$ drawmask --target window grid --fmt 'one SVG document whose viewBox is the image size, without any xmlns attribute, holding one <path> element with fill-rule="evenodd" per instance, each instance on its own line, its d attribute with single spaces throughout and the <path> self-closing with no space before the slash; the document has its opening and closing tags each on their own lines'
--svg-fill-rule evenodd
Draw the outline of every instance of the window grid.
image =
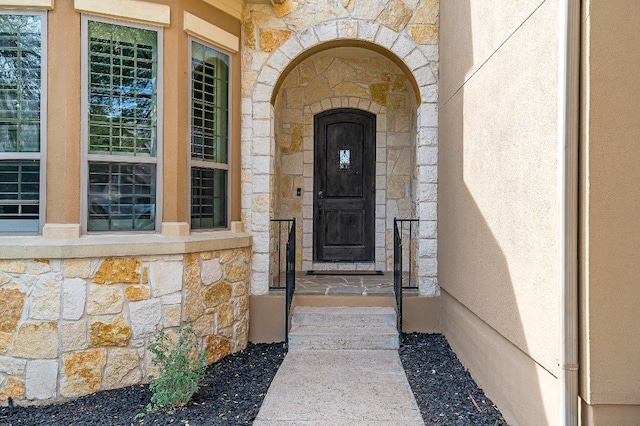
<svg viewBox="0 0 640 426">
<path fill-rule="evenodd" d="M 39 201 L 40 185 L 39 181 L 40 171 L 40 167 L 39 160 L 27 160 L 25 161 L 0 161 L 0 192 L 3 196 L 0 200 L 0 219 L 27 219 L 38 220 L 39 214 Z"/>
<path fill-rule="evenodd" d="M 155 96 L 157 60 L 156 47 L 147 43 L 154 31 L 107 24 L 99 22 L 89 22 L 90 31 L 95 31 L 89 42 L 89 85 L 89 137 L 90 141 L 89 152 L 114 155 L 149 156 L 155 155 L 155 145 L 154 140 L 156 95 Z"/>
<path fill-rule="evenodd" d="M 158 75 L 160 56 L 158 49 L 160 34 L 157 30 L 86 19 L 87 42 L 86 65 L 86 101 L 88 105 L 86 119 L 88 179 L 83 183 L 87 196 L 86 232 L 115 231 L 152 231 L 156 229 L 158 194 L 157 181 L 159 173 L 157 164 L 158 146 Z"/>
<path fill-rule="evenodd" d="M 88 230 L 93 231 L 130 230 L 153 230 L 155 223 L 155 196 L 156 192 L 155 183 L 155 165 L 148 164 L 115 163 L 101 162 L 89 162 L 89 205 Z"/>
<path fill-rule="evenodd" d="M 44 59 L 43 37 L 45 25 L 44 14 L 14 12 L 0 13 L 0 231 L 17 232 L 38 232 L 40 224 L 42 209 L 40 200 L 44 182 L 41 183 L 40 153 L 41 149 L 41 119 L 43 72 L 42 64 Z"/>
<path fill-rule="evenodd" d="M 205 45 L 193 41 L 191 47 L 191 97 L 191 229 L 224 228 L 228 226 L 228 179 L 229 73 L 229 56 Z"/>
</svg>

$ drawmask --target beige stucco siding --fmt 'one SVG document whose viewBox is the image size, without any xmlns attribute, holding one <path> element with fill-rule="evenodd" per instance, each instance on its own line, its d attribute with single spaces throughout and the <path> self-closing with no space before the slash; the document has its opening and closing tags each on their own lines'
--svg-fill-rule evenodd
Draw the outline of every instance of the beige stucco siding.
<svg viewBox="0 0 640 426">
<path fill-rule="evenodd" d="M 637 357 L 640 352 L 640 317 L 638 309 L 640 305 L 640 156 L 640 78 L 637 71 L 640 60 L 640 32 L 637 25 L 637 18 L 640 14 L 640 3 L 632 0 L 587 1 L 583 23 L 583 62 L 582 181 L 581 190 L 583 195 L 581 204 L 582 230 L 581 300 L 583 340 L 581 347 L 581 397 L 593 405 L 635 405 L 635 416 L 640 412 L 640 364 Z M 594 407 L 595 411 L 623 413 L 622 407 Z"/>
<path fill-rule="evenodd" d="M 557 1 L 549 0 L 514 4 L 510 2 L 444 2 L 441 6 L 441 70 L 438 235 L 439 283 L 446 294 L 459 302 L 467 311 L 467 317 L 492 329 L 504 348 L 512 344 L 541 369 L 524 376 L 514 370 L 511 378 L 522 393 L 507 395 L 506 386 L 489 373 L 490 368 L 471 370 L 474 376 L 497 403 L 515 398 L 531 405 L 511 419 L 520 424 L 553 424 L 557 397 L 553 383 L 558 372 L 559 320 L 557 165 Z M 454 350 L 469 354 L 482 350 L 488 358 L 499 359 L 501 347 L 482 339 L 465 339 L 457 335 L 462 328 L 446 324 L 460 319 L 461 312 L 443 308 L 443 328 L 460 346 Z M 518 418 L 523 412 L 538 413 L 536 417 Z"/>
</svg>

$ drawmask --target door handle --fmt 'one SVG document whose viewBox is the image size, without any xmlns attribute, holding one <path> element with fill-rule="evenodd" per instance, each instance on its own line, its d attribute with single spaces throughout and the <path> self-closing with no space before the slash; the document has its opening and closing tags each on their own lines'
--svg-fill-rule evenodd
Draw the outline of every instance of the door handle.
<svg viewBox="0 0 640 426">
<path fill-rule="evenodd" d="M 323 192 L 321 189 L 318 193 L 318 198 L 321 199 L 323 198 Z"/>
</svg>

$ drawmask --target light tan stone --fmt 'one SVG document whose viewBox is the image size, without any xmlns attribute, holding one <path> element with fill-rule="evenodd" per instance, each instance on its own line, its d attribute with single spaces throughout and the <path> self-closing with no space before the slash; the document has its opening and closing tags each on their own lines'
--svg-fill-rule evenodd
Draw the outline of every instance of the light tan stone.
<svg viewBox="0 0 640 426">
<path fill-rule="evenodd" d="M 25 392 L 25 384 L 23 381 L 13 377 L 9 377 L 6 381 L 4 385 L 0 390 L 0 401 L 4 400 L 5 402 L 8 398 L 19 399 L 23 399 Z"/>
<path fill-rule="evenodd" d="M 304 86 L 310 83 L 316 75 L 316 73 L 314 69 L 305 64 L 300 64 L 298 68 L 299 68 L 299 74 L 300 86 Z"/>
<path fill-rule="evenodd" d="M 133 349 L 113 349 L 108 352 L 106 364 L 102 381 L 102 387 L 105 389 L 111 389 L 133 385 L 139 383 L 142 377 L 142 373 L 140 367 L 140 363 L 137 350 Z"/>
<path fill-rule="evenodd" d="M 273 3 L 273 9 L 276 15 L 276 16 L 280 18 L 289 14 L 295 11 L 298 7 L 298 3 L 294 1 L 290 0 L 284 0 L 281 4 L 277 3 Z"/>
<path fill-rule="evenodd" d="M 391 94 L 393 95 L 389 95 L 388 102 L 388 108 L 391 110 L 397 110 L 404 109 L 406 106 L 406 99 L 404 95 L 395 95 Z"/>
<path fill-rule="evenodd" d="M 225 304 L 218 307 L 218 312 L 217 323 L 218 329 L 226 328 L 232 325 L 234 321 L 234 317 L 235 309 L 233 305 L 229 304 Z"/>
<path fill-rule="evenodd" d="M 252 49 L 256 49 L 257 47 L 256 39 L 255 34 L 255 23 L 251 20 L 247 20 L 243 25 L 243 43 L 246 48 Z"/>
<path fill-rule="evenodd" d="M 8 273 L 24 274 L 26 271 L 26 260 L 18 259 L 20 260 L 0 260 L 0 271 Z"/>
<path fill-rule="evenodd" d="M 185 302 L 184 304 L 185 308 L 185 318 L 192 318 L 190 319 L 198 318 L 203 315 L 205 310 L 203 301 L 200 295 L 199 290 L 192 290 L 186 289 Z"/>
<path fill-rule="evenodd" d="M 247 297 L 243 297 L 238 300 L 238 318 L 242 318 L 243 317 L 248 313 L 249 309 L 249 301 Z"/>
<path fill-rule="evenodd" d="M 207 308 L 212 308 L 217 306 L 223 303 L 227 303 L 231 297 L 232 289 L 230 284 L 226 282 L 221 281 L 203 291 L 204 303 Z"/>
<path fill-rule="evenodd" d="M 201 284 L 201 280 L 200 276 L 201 274 L 200 257 L 197 253 L 190 253 L 185 255 L 185 261 L 183 275 L 184 273 L 184 284 L 186 289 L 191 290 L 195 290 L 199 289 Z"/>
<path fill-rule="evenodd" d="M 207 364 L 213 363 L 230 354 L 231 352 L 231 343 L 228 339 L 218 336 L 209 336 L 206 342 L 206 346 Z"/>
<path fill-rule="evenodd" d="M 389 176 L 387 182 L 387 197 L 391 199 L 398 199 L 406 197 L 405 188 L 408 188 L 409 183 L 407 177 L 397 176 Z"/>
<path fill-rule="evenodd" d="M 250 253 L 250 248 L 238 248 L 240 249 L 225 250 L 218 252 L 218 257 L 221 264 L 225 264 L 235 259 L 240 256 L 244 256 L 245 258 L 249 259 Z"/>
<path fill-rule="evenodd" d="M 33 359 L 42 358 L 56 358 L 58 354 L 58 326 L 57 322 L 51 321 L 41 321 L 37 322 L 23 322 L 18 328 L 16 336 L 10 353 L 14 356 Z"/>
<path fill-rule="evenodd" d="M 88 278 L 90 274 L 91 267 L 91 263 L 90 259 L 65 259 L 64 264 L 65 278 Z"/>
<path fill-rule="evenodd" d="M 5 273 L 0 271 L 0 287 L 8 283 L 12 282 L 12 277 Z"/>
<path fill-rule="evenodd" d="M 21 317 L 26 295 L 25 293 L 17 289 L 0 289 L 0 315 L 0 332 L 13 333 L 15 330 Z"/>
<path fill-rule="evenodd" d="M 247 281 L 249 273 L 250 267 L 250 263 L 248 259 L 243 255 L 239 255 L 229 262 L 228 262 L 223 265 L 224 275 L 225 280 L 229 282 Z"/>
<path fill-rule="evenodd" d="M 320 101 L 329 97 L 333 94 L 328 84 L 326 79 L 321 75 L 317 75 L 305 88 L 305 98 L 307 103 L 311 104 Z"/>
<path fill-rule="evenodd" d="M 408 87 L 409 81 L 406 75 L 402 74 L 396 76 L 394 81 L 391 87 L 391 92 L 398 93 L 404 93 L 408 91 Z"/>
<path fill-rule="evenodd" d="M 356 73 L 353 68 L 348 65 L 343 61 L 339 59 L 335 59 L 327 68 L 323 73 L 327 79 L 328 83 L 330 87 L 334 87 L 338 84 L 343 82 L 352 80 L 356 77 Z"/>
<path fill-rule="evenodd" d="M 52 276 L 52 274 L 47 274 L 39 277 L 38 281 L 31 292 L 30 301 L 29 318 L 37 320 L 58 320 L 60 315 L 61 276 Z"/>
<path fill-rule="evenodd" d="M 61 329 L 61 333 L 62 351 L 64 352 L 87 349 L 89 345 L 86 328 L 86 321 L 75 321 L 62 324 Z"/>
<path fill-rule="evenodd" d="M 401 0 L 390 0 L 381 14 L 378 19 L 380 23 L 392 29 L 397 32 L 403 30 L 411 18 L 413 13 L 413 11 Z"/>
<path fill-rule="evenodd" d="M 233 291 L 232 295 L 235 297 L 239 296 L 243 296 L 247 294 L 248 288 L 248 284 L 243 282 L 238 282 L 233 284 Z"/>
<path fill-rule="evenodd" d="M 63 354 L 63 368 L 64 376 L 62 380 L 60 389 L 61 393 L 64 397 L 75 397 L 99 391 L 102 377 L 102 370 L 106 362 L 106 351 L 103 349 L 91 349 L 84 351 L 67 353 Z"/>
<path fill-rule="evenodd" d="M 124 296 L 122 291 L 119 287 L 100 285 L 93 285 L 90 289 L 89 296 L 86 307 L 87 313 L 93 315 L 116 314 L 122 312 L 124 304 Z"/>
<path fill-rule="evenodd" d="M 124 347 L 128 345 L 131 338 L 131 328 L 124 318 L 119 317 L 110 322 L 98 320 L 92 320 L 90 326 L 90 347 L 100 347 L 115 346 Z"/>
<path fill-rule="evenodd" d="M 143 285 L 130 285 L 125 288 L 125 293 L 127 300 L 132 301 L 137 301 L 149 299 L 151 296 L 150 287 Z"/>
<path fill-rule="evenodd" d="M 144 284 L 148 284 L 149 282 L 149 271 L 148 267 L 144 266 L 142 270 L 142 276 L 141 283 Z"/>
<path fill-rule="evenodd" d="M 281 45 L 289 38 L 293 31 L 286 29 L 262 29 L 262 27 L 259 31 L 260 37 L 260 49 L 265 52 L 271 52 L 277 49 Z"/>
<path fill-rule="evenodd" d="M 338 96 L 342 96 L 355 97 L 365 99 L 369 98 L 369 93 L 366 88 L 356 83 L 348 82 L 340 83 L 334 87 L 334 94 Z"/>
<path fill-rule="evenodd" d="M 201 252 L 200 255 L 202 260 L 204 261 L 213 259 L 213 252 L 207 251 L 209 252 Z"/>
<path fill-rule="evenodd" d="M 300 87 L 293 87 L 286 90 L 285 94 L 286 98 L 286 104 L 287 108 L 304 108 L 304 88 Z M 291 81 L 288 78 L 287 81 Z"/>
<path fill-rule="evenodd" d="M 434 25 L 410 25 L 409 29 L 411 36 L 416 43 L 426 45 L 433 45 L 437 44 L 439 31 L 438 30 L 438 26 Z"/>
<path fill-rule="evenodd" d="M 389 83 L 375 83 L 370 85 L 371 100 L 381 105 L 386 106 L 388 99 Z"/>
<path fill-rule="evenodd" d="M 439 11 L 438 0 L 423 0 L 414 13 L 410 21 L 410 24 L 436 24 L 438 20 Z"/>
<path fill-rule="evenodd" d="M 10 345 L 13 337 L 13 333 L 0 332 L 0 354 L 5 354 Z"/>
<path fill-rule="evenodd" d="M 213 313 L 205 313 L 193 322 L 193 328 L 194 332 L 198 337 L 202 337 L 209 336 L 214 332 L 215 321 L 215 317 Z"/>
<path fill-rule="evenodd" d="M 292 127 L 291 143 L 290 152 L 293 153 L 297 153 L 302 151 L 303 138 L 303 134 L 304 126 L 301 124 L 293 124 Z"/>
<path fill-rule="evenodd" d="M 140 283 L 141 276 L 140 275 L 141 263 L 139 259 L 133 258 L 109 257 L 102 262 L 92 279 L 94 283 L 101 284 L 128 283 L 136 284 Z"/>
<path fill-rule="evenodd" d="M 163 305 L 162 310 L 163 308 L 163 325 L 165 328 L 170 327 L 178 327 L 181 323 L 181 313 L 182 309 L 181 305 Z"/>
</svg>

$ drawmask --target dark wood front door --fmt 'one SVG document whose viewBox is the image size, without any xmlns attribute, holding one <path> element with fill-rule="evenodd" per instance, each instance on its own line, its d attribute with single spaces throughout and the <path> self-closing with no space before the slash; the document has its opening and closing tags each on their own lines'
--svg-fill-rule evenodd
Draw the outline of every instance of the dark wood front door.
<svg viewBox="0 0 640 426">
<path fill-rule="evenodd" d="M 376 118 L 374 114 L 354 109 L 334 109 L 316 115 L 314 119 L 315 132 L 314 199 L 314 260 L 320 262 L 358 262 L 375 260 L 374 245 L 375 231 L 374 227 L 375 211 L 375 140 Z"/>
</svg>

